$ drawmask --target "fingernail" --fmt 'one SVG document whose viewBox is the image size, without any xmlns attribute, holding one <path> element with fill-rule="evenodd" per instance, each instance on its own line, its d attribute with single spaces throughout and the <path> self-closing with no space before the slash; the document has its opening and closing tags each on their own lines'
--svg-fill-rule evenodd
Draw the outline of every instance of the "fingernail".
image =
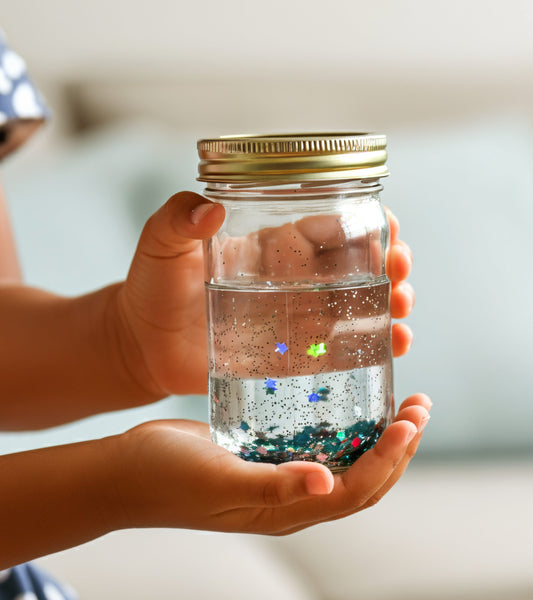
<svg viewBox="0 0 533 600">
<path fill-rule="evenodd" d="M 201 204 L 197 206 L 191 211 L 190 218 L 191 223 L 195 225 L 199 224 L 202 219 L 217 205 L 214 203 L 204 203 L 206 204 Z"/>
<path fill-rule="evenodd" d="M 424 418 L 421 422 L 418 427 L 418 432 L 421 433 L 424 429 L 429 421 L 431 417 L 428 414 L 428 416 Z"/>
<path fill-rule="evenodd" d="M 329 488 L 328 484 L 325 480 L 323 475 L 319 473 L 308 473 L 305 478 L 305 482 L 306 490 L 309 495 L 324 495 L 329 493 Z"/>
<path fill-rule="evenodd" d="M 408 310 L 409 312 L 413 309 L 415 300 L 414 296 L 414 292 L 413 288 L 408 282 L 404 281 L 398 285 L 402 292 L 408 300 Z"/>
<path fill-rule="evenodd" d="M 417 427 L 412 427 L 406 436 L 405 443 L 405 445 L 407 445 L 411 442 L 418 432 L 419 431 L 415 428 Z"/>
<path fill-rule="evenodd" d="M 413 262 L 413 256 L 412 252 L 409 247 L 405 246 L 402 245 L 401 247 L 400 245 L 401 251 L 409 262 L 412 268 Z"/>
</svg>

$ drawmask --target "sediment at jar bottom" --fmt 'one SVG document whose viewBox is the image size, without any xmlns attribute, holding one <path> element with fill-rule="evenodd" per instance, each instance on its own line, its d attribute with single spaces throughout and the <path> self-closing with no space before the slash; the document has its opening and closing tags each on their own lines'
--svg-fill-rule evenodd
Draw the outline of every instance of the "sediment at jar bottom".
<svg viewBox="0 0 533 600">
<path fill-rule="evenodd" d="M 277 464 L 292 461 L 305 461 L 320 462 L 334 472 L 341 472 L 347 469 L 365 452 L 373 447 L 386 426 L 385 419 L 378 422 L 362 420 L 343 430 L 333 429 L 326 422 L 315 428 L 307 426 L 290 437 L 277 436 L 248 429 L 247 424 L 243 422 L 241 427 L 229 434 L 222 434 L 216 430 L 212 430 L 213 441 L 247 461 Z"/>
<path fill-rule="evenodd" d="M 210 424 L 214 441 L 247 460 L 262 462 L 283 462 L 289 460 L 316 460 L 331 468 L 349 466 L 364 452 L 372 447 L 392 416 L 391 364 L 386 363 L 377 366 L 338 372 L 324 373 L 277 379 L 270 379 L 210 378 Z"/>
</svg>

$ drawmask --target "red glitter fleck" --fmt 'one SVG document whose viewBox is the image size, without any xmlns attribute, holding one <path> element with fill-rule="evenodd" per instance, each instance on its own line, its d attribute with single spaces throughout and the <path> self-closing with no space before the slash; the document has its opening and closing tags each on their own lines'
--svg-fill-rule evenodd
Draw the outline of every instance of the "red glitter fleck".
<svg viewBox="0 0 533 600">
<path fill-rule="evenodd" d="M 358 437 L 357 437 L 352 440 L 351 445 L 355 448 L 356 448 L 360 445 L 361 441 L 362 440 Z"/>
</svg>

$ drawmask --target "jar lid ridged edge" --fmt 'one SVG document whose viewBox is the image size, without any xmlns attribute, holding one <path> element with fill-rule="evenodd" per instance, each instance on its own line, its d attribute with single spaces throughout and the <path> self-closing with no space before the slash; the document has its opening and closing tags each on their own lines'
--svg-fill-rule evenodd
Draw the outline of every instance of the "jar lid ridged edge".
<svg viewBox="0 0 533 600">
<path fill-rule="evenodd" d="M 236 136 L 226 136 L 215 138 L 198 140 L 198 153 L 231 154 L 289 154 L 341 152 L 362 152 L 386 149 L 386 135 L 363 134 L 292 134 L 290 135 L 258 135 Z"/>
<path fill-rule="evenodd" d="M 357 177 L 359 172 L 362 178 L 369 175 L 369 167 L 374 176 L 383 177 L 388 175 L 386 164 L 386 136 L 381 134 L 357 133 L 311 133 L 307 134 L 278 134 L 226 136 L 198 140 L 198 152 L 200 159 L 198 181 L 238 182 L 259 180 L 273 180 L 324 179 L 328 177 L 338 178 L 350 171 L 352 177 Z M 293 169 L 291 165 L 298 159 L 298 169 Z M 320 164 L 320 157 L 324 157 L 323 165 Z"/>
</svg>

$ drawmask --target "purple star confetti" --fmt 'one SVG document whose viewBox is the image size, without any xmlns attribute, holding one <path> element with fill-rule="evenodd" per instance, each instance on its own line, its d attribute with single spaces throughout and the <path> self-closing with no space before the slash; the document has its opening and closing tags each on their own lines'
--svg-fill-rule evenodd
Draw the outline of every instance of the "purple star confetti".
<svg viewBox="0 0 533 600">
<path fill-rule="evenodd" d="M 282 356 L 286 351 L 287 353 L 288 348 L 285 343 L 278 343 L 280 342 L 276 343 L 276 348 L 275 352 L 279 352 Z"/>
</svg>

